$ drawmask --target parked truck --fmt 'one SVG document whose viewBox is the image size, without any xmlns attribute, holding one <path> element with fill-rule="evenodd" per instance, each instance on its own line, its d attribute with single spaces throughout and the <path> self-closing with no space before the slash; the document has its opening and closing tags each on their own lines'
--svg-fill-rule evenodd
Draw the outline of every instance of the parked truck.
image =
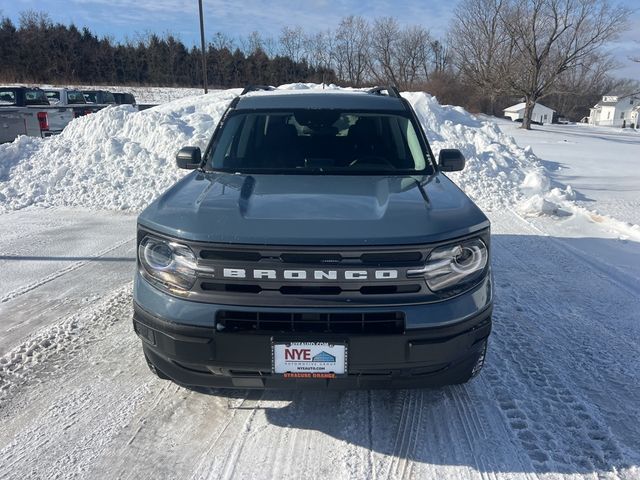
<svg viewBox="0 0 640 480">
<path fill-rule="evenodd" d="M 50 127 L 50 119 L 61 113 L 52 110 L 44 92 L 38 88 L 20 87 L 0 87 L 0 143 L 10 142 L 20 135 L 43 137 L 53 133 Z"/>
<path fill-rule="evenodd" d="M 80 90 L 65 88 L 44 88 L 45 93 L 51 105 L 58 107 L 70 108 L 72 110 L 74 119 L 75 118 L 94 112 L 96 110 L 89 104 L 88 104 L 83 94 Z"/>
<path fill-rule="evenodd" d="M 116 105 L 116 100 L 114 96 L 110 91 L 102 90 L 83 90 L 82 92 L 84 96 L 87 103 L 101 106 Z"/>
<path fill-rule="evenodd" d="M 25 107 L 2 106 L 0 101 L 0 143 L 12 142 L 15 138 L 21 135 L 34 136 L 42 136 L 42 127 L 46 122 L 46 113 L 34 111 Z"/>
<path fill-rule="evenodd" d="M 51 105 L 44 90 L 35 87 L 13 86 L 4 86 L 0 88 L 0 106 L 5 107 L 22 108 L 24 112 L 31 112 L 35 111 L 35 117 L 39 120 L 40 132 L 38 136 L 49 136 L 55 134 L 60 133 L 64 128 L 74 117 L 73 109 L 66 107 L 60 107 Z M 31 133 L 24 133 L 32 136 Z"/>
<path fill-rule="evenodd" d="M 137 104 L 136 100 L 133 94 L 126 92 L 114 92 L 113 95 L 117 105 L 129 105 L 136 106 Z"/>
</svg>

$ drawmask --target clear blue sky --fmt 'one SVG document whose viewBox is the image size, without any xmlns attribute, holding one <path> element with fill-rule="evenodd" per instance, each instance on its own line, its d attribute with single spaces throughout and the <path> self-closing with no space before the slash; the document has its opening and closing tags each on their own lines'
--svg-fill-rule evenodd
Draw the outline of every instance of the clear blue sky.
<svg viewBox="0 0 640 480">
<path fill-rule="evenodd" d="M 435 37 L 444 36 L 457 0 L 415 0 L 393 1 L 372 0 L 243 0 L 234 2 L 222 0 L 203 0 L 205 12 L 205 30 L 208 35 L 221 31 L 233 37 L 244 36 L 255 30 L 267 36 L 277 36 L 283 26 L 301 25 L 308 33 L 335 27 L 342 17 L 353 14 L 371 18 L 382 16 L 395 16 L 402 24 L 420 24 L 428 28 Z M 107 35 L 119 40 L 150 32 L 175 34 L 186 44 L 191 45 L 199 41 L 197 0 L 6 0 L 0 6 L 0 14 L 9 17 L 17 23 L 20 12 L 31 9 L 48 13 L 55 22 L 74 23 L 80 27 L 86 26 L 99 35 Z M 630 19 L 631 29 L 611 48 L 623 67 L 616 71 L 617 76 L 634 78 L 640 81 L 640 63 L 633 63 L 627 58 L 632 55 L 640 57 L 640 13 L 636 0 L 623 0 L 620 2 L 637 10 Z"/>
</svg>

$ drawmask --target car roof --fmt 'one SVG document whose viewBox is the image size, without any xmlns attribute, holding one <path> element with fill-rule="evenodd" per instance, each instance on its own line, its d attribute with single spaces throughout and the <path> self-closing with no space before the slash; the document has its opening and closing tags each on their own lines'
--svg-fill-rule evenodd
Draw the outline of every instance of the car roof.
<svg viewBox="0 0 640 480">
<path fill-rule="evenodd" d="M 260 110 L 283 109 L 316 109 L 367 110 L 397 112 L 406 112 L 406 107 L 400 99 L 388 96 L 363 92 L 352 92 L 336 91 L 328 92 L 320 90 L 319 91 L 299 93 L 298 91 L 268 92 L 256 92 L 241 96 L 235 108 L 237 110 Z"/>
</svg>

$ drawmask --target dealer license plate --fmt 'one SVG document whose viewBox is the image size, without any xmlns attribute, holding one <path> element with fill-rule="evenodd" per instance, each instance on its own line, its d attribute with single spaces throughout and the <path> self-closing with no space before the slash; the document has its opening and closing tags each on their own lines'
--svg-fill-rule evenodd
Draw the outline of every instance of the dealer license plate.
<svg viewBox="0 0 640 480">
<path fill-rule="evenodd" d="M 339 344 L 323 342 L 274 342 L 272 346 L 273 374 L 280 374 L 288 378 L 334 378 L 339 375 L 347 374 L 347 349 L 345 344 Z"/>
</svg>

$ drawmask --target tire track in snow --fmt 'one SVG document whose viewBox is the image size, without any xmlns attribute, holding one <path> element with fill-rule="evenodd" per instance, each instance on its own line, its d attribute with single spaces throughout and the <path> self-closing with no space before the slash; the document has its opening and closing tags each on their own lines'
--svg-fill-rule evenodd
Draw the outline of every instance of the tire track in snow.
<svg viewBox="0 0 640 480">
<path fill-rule="evenodd" d="M 121 447 L 120 452 L 125 450 L 134 442 L 144 426 L 146 418 L 156 409 L 170 387 L 173 386 L 172 390 L 175 394 L 179 388 L 177 385 L 172 385 L 166 382 L 155 395 L 153 399 L 153 403 L 146 411 L 138 420 L 138 426 L 125 444 Z"/>
<path fill-rule="evenodd" d="M 204 468 L 205 461 L 213 457 L 212 453 L 219 440 L 227 431 L 232 422 L 234 422 L 239 410 L 247 399 L 248 391 L 240 401 L 239 405 L 232 409 L 232 412 L 228 419 L 217 435 L 209 441 L 208 446 L 205 451 L 201 454 L 197 464 L 194 469 L 194 473 L 191 478 L 195 478 L 195 474 Z"/>
<path fill-rule="evenodd" d="M 4 399 L 9 393 L 12 388 L 32 377 L 36 377 L 39 370 L 48 368 L 47 361 L 58 352 L 69 351 L 75 347 L 82 348 L 88 343 L 96 339 L 100 331 L 123 319 L 122 313 L 131 309 L 131 285 L 129 284 L 116 290 L 96 305 L 91 305 L 59 323 L 47 326 L 34 334 L 30 339 L 15 347 L 0 358 L 0 399 Z"/>
<path fill-rule="evenodd" d="M 292 451 L 285 442 L 285 439 L 288 439 L 296 435 L 297 431 L 291 431 L 281 426 L 278 430 L 277 438 L 273 440 L 271 448 L 269 450 L 266 462 L 269 467 L 269 473 L 268 477 L 274 479 L 279 479 L 286 478 L 282 470 L 282 465 L 290 466 L 293 455 Z M 264 428 L 270 428 L 267 424 Z"/>
<path fill-rule="evenodd" d="M 488 380 L 494 390 L 499 405 L 525 452 L 539 471 L 558 471 L 565 473 L 579 471 L 584 474 L 596 471 L 611 471 L 622 464 L 624 458 L 603 421 L 596 418 L 595 409 L 586 407 L 584 402 L 565 387 L 565 382 L 557 378 L 552 370 L 539 364 L 534 357 L 523 353 L 529 348 L 528 342 L 514 342 L 511 337 L 507 345 L 502 343 L 500 350 L 514 349 L 516 354 L 494 355 L 494 367 L 501 371 L 497 374 L 487 374 Z M 593 442 L 597 437 L 604 442 Z M 509 381 L 502 380 L 504 376 L 509 377 Z"/>
<path fill-rule="evenodd" d="M 11 403 L 0 403 L 1 416 L 11 419 L 11 428 L 20 427 L 0 451 L 0 477 L 15 478 L 87 478 L 97 459 L 109 450 L 111 441 L 127 424 L 137 405 L 142 402 L 146 394 L 145 383 L 130 382 L 129 378 L 107 366 L 94 363 L 89 367 L 81 361 L 85 351 L 96 337 L 103 337 L 115 324 L 122 328 L 131 308 L 130 295 L 126 290 L 112 297 L 91 315 L 85 312 L 92 320 L 84 331 L 86 335 L 80 345 L 63 344 L 64 350 L 54 349 L 50 353 L 65 351 L 64 355 L 48 355 L 45 362 L 34 363 L 28 367 L 29 378 L 25 378 L 22 387 L 26 392 L 37 391 L 39 395 L 22 394 Z M 100 353 L 117 358 L 123 358 L 122 352 L 129 350 L 135 339 L 130 337 L 130 341 L 111 344 Z M 42 383 L 39 379 L 51 373 L 62 373 L 66 376 L 63 389 L 56 383 Z M 121 388 L 124 381 L 130 388 Z M 70 361 L 70 357 L 75 358 L 75 362 Z"/>
<path fill-rule="evenodd" d="M 233 478 L 234 471 L 239 457 L 248 437 L 251 433 L 251 425 L 259 407 L 260 401 L 264 395 L 264 391 L 248 391 L 238 406 L 233 407 L 233 413 L 222 429 L 210 442 L 205 452 L 201 455 L 197 465 L 190 476 L 194 479 L 204 479 L 217 478 L 224 479 Z M 229 440 L 229 435 L 233 435 L 229 447 L 222 447 L 225 453 L 224 458 L 220 464 L 217 457 L 213 453 L 222 442 Z M 239 412 L 247 413 L 239 418 Z"/>
<path fill-rule="evenodd" d="M 400 399 L 396 401 L 396 405 L 400 404 L 400 408 L 396 408 L 396 413 L 394 416 L 394 422 L 396 427 L 390 461 L 386 471 L 385 478 L 393 478 L 404 479 L 407 472 L 407 468 L 415 451 L 418 436 L 421 432 L 421 424 L 423 401 L 423 390 L 402 390 L 400 393 Z"/>
<path fill-rule="evenodd" d="M 570 377 L 579 378 L 578 371 L 592 380 L 595 372 L 590 366 L 598 365 L 598 354 L 581 362 L 578 358 L 591 348 L 592 338 L 581 341 L 581 337 L 601 328 L 596 322 L 590 324 L 588 314 L 579 325 L 562 313 L 561 296 L 548 293 L 550 280 L 545 274 L 545 264 L 539 260 L 546 258 L 562 270 L 562 261 L 552 249 L 542 247 L 546 253 L 538 255 L 529 247 L 526 260 L 505 240 L 496 236 L 497 267 L 496 276 L 507 277 L 496 286 L 495 332 L 493 336 L 492 358 L 484 375 L 493 388 L 500 407 L 520 442 L 537 469 L 566 472 L 614 471 L 624 466 L 629 455 L 619 445 L 606 422 L 599 413 L 600 407 L 586 398 L 579 396 Z M 562 289 L 576 288 L 571 274 L 568 279 L 555 278 L 554 288 Z M 610 349 L 617 343 L 627 343 L 610 332 L 601 331 L 602 337 Z M 584 296 L 582 309 L 590 310 L 590 299 Z M 619 359 L 611 358 L 612 366 L 619 366 Z M 571 268 L 567 265 L 564 273 L 570 272 Z M 502 265 L 509 270 L 500 271 Z M 581 295 L 570 294 L 573 299 Z"/>
<path fill-rule="evenodd" d="M 640 285 L 637 278 L 632 278 L 627 274 L 608 264 L 600 258 L 589 255 L 579 249 L 574 247 L 561 237 L 555 237 L 545 232 L 525 218 L 513 209 L 508 209 L 522 226 L 531 232 L 544 237 L 552 242 L 570 256 L 596 270 L 605 278 L 609 281 L 615 283 L 617 287 L 635 296 L 640 296 Z"/>
<path fill-rule="evenodd" d="M 251 409 L 246 416 L 244 422 L 240 428 L 240 432 L 235 438 L 224 463 L 221 474 L 217 477 L 224 480 L 233 479 L 239 458 L 246 443 L 247 439 L 251 434 L 251 427 L 259 407 L 260 401 L 264 395 L 264 390 L 257 395 L 253 392 L 249 395 L 258 397 L 256 399 L 250 398 L 244 401 L 241 407 Z M 207 476 L 211 479 L 211 474 Z"/>
<path fill-rule="evenodd" d="M 52 273 L 35 282 L 25 285 L 6 294 L 0 298 L 0 303 L 5 303 L 27 293 L 60 277 L 76 270 L 88 264 L 93 261 L 100 260 L 100 258 L 117 249 L 131 242 L 135 241 L 135 238 L 130 238 L 117 243 L 114 245 L 104 249 L 95 254 L 91 255 L 88 259 L 75 262 L 68 266 Z"/>
<path fill-rule="evenodd" d="M 377 478 L 377 473 L 376 464 L 374 460 L 373 449 L 374 436 L 373 433 L 373 406 L 372 391 L 367 389 L 367 432 L 368 442 L 367 469 L 370 473 L 372 478 Z"/>
<path fill-rule="evenodd" d="M 421 414 L 418 425 L 415 430 L 414 444 L 403 457 L 401 450 L 390 449 L 394 458 L 384 462 L 392 464 L 384 478 L 446 478 L 464 471 L 464 478 L 475 478 L 489 480 L 508 478 L 538 478 L 535 474 L 528 474 L 532 469 L 530 462 L 522 460 L 514 446 L 515 438 L 511 439 L 511 432 L 499 410 L 494 405 L 490 393 L 480 377 L 468 384 L 434 389 L 425 389 L 415 391 L 421 393 L 421 401 L 413 405 Z M 517 472 L 510 476 L 504 476 L 499 473 L 504 471 Z M 402 466 L 403 458 L 406 458 L 406 467 Z"/>
<path fill-rule="evenodd" d="M 472 403 L 465 386 L 455 385 L 449 388 L 449 392 L 453 401 L 459 420 L 464 432 L 464 436 L 470 450 L 476 450 L 475 447 L 477 441 L 488 437 L 486 431 L 483 427 L 476 409 L 469 407 Z M 496 478 L 485 460 L 485 452 L 476 452 L 474 458 L 476 469 L 484 480 L 493 480 Z"/>
</svg>

